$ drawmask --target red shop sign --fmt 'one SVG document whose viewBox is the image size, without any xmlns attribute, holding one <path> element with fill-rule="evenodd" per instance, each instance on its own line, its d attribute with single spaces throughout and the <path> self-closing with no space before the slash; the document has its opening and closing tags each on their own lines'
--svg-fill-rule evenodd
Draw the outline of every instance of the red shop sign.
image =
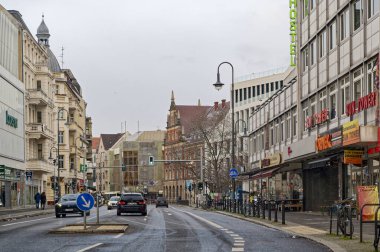
<svg viewBox="0 0 380 252">
<path fill-rule="evenodd" d="M 317 125 L 321 124 L 325 122 L 329 119 L 329 113 L 328 109 L 325 109 L 320 112 L 321 113 L 316 113 L 312 116 L 306 118 L 306 123 L 305 121 L 306 127 L 307 128 L 309 129 Z"/>
<path fill-rule="evenodd" d="M 362 111 L 371 107 L 377 106 L 376 105 L 376 101 L 377 97 L 376 96 L 376 92 L 373 92 L 363 97 L 359 98 L 358 102 L 354 101 L 347 104 L 346 105 L 346 114 L 347 116 L 351 116 Z"/>
</svg>

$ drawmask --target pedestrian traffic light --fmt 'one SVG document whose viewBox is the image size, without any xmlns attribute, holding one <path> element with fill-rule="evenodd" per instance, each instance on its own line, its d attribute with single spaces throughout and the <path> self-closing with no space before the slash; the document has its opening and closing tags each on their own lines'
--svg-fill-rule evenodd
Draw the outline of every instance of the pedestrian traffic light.
<svg viewBox="0 0 380 252">
<path fill-rule="evenodd" d="M 154 165 L 154 157 L 153 156 L 149 156 L 149 164 L 150 166 Z"/>
<path fill-rule="evenodd" d="M 198 190 L 202 191 L 203 189 L 203 183 L 202 182 L 198 182 Z"/>
<path fill-rule="evenodd" d="M 122 164 L 122 171 L 126 171 L 126 165 L 124 164 Z"/>
</svg>

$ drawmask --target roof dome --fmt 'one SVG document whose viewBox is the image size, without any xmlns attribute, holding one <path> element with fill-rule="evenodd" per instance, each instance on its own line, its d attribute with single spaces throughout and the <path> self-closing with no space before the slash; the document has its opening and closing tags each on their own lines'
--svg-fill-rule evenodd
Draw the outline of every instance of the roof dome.
<svg viewBox="0 0 380 252">
<path fill-rule="evenodd" d="M 55 72 L 60 72 L 61 70 L 59 63 L 56 57 L 52 51 L 51 51 L 49 47 L 47 47 L 48 59 L 48 67 L 50 71 Z"/>
<path fill-rule="evenodd" d="M 44 21 L 44 14 L 42 17 L 42 21 L 37 30 L 37 36 L 40 35 L 50 35 L 49 32 L 49 30 Z"/>
</svg>

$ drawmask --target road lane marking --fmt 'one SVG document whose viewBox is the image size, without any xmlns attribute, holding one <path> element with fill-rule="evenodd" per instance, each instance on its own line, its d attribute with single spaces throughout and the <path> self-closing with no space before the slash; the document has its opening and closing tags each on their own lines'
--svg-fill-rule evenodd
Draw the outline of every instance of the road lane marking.
<svg viewBox="0 0 380 252">
<path fill-rule="evenodd" d="M 6 224 L 4 225 L 0 225 L 3 226 L 9 226 L 21 224 L 26 223 L 33 222 L 46 219 L 54 218 L 56 217 L 45 217 L 47 218 L 43 218 L 31 220 L 19 222 Z"/>
<path fill-rule="evenodd" d="M 223 227 L 219 225 L 206 219 L 196 215 L 189 212 L 177 209 L 176 210 L 189 214 L 188 215 L 194 216 L 193 217 L 198 219 L 216 228 L 220 229 Z"/>
<path fill-rule="evenodd" d="M 233 237 L 239 237 L 239 235 L 235 234 L 229 234 Z"/>
<path fill-rule="evenodd" d="M 232 231 L 224 231 L 228 234 L 234 234 L 234 232 Z"/>
<path fill-rule="evenodd" d="M 77 251 L 78 252 L 83 252 L 96 247 L 101 245 L 104 243 L 99 243 L 95 244 L 91 246 L 85 248 Z"/>
<path fill-rule="evenodd" d="M 232 250 L 232 252 L 243 252 L 244 250 L 244 248 L 233 247 Z"/>
<path fill-rule="evenodd" d="M 244 247 L 244 244 L 242 243 L 234 243 L 234 247 L 236 247 L 240 246 Z"/>
<path fill-rule="evenodd" d="M 173 214 L 169 213 L 168 213 L 169 216 Z"/>
<path fill-rule="evenodd" d="M 116 239 L 119 238 L 125 234 L 121 233 L 113 237 L 114 238 Z"/>
</svg>

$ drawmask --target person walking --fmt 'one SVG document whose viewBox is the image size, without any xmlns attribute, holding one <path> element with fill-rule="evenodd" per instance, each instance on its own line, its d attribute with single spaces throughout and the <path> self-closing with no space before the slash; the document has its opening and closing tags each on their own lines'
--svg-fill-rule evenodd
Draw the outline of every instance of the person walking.
<svg viewBox="0 0 380 252">
<path fill-rule="evenodd" d="M 39 192 L 38 191 L 35 195 L 34 199 L 35 199 L 36 208 L 39 209 L 40 199 L 41 201 L 41 196 Z"/>
<path fill-rule="evenodd" d="M 43 211 L 45 209 L 46 199 L 46 193 L 44 192 L 42 192 L 41 197 L 41 207 Z"/>
</svg>

